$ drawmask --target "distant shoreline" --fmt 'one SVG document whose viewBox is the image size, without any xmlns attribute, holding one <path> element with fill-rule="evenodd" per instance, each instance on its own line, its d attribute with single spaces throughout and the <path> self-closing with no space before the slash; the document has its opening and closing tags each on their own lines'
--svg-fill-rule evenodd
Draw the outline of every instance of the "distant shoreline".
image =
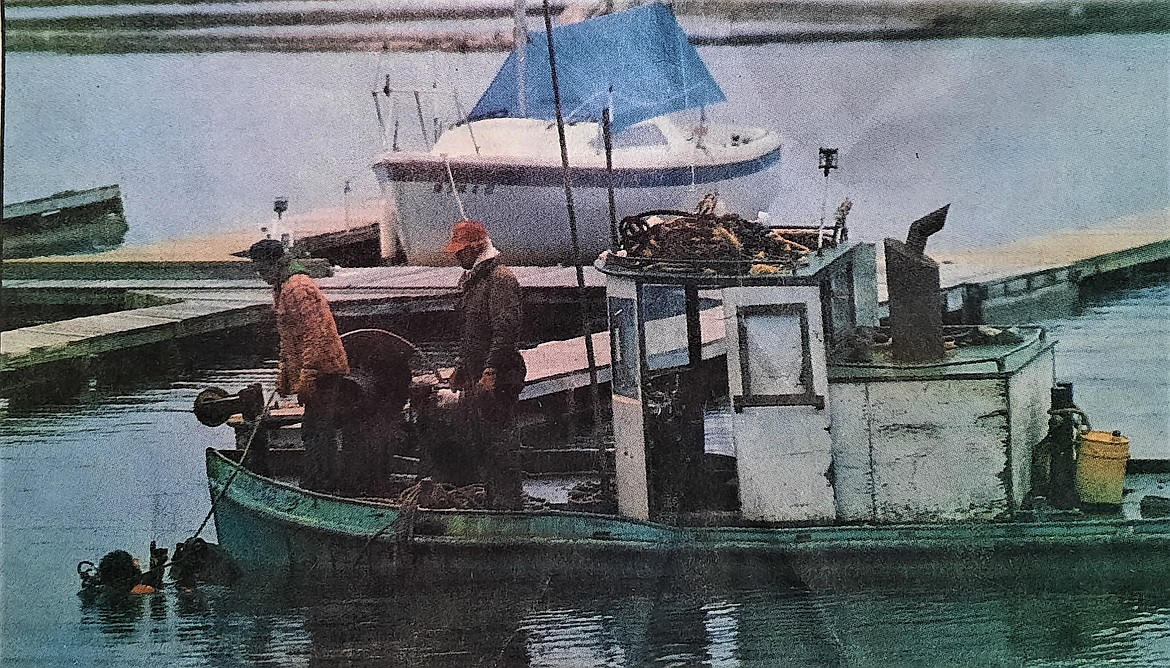
<svg viewBox="0 0 1170 668">
<path fill-rule="evenodd" d="M 307 11 L 150 13 L 95 16 L 70 16 L 5 19 L 6 52 L 101 53 L 375 51 L 505 51 L 512 47 L 510 24 L 497 30 L 459 30 L 458 21 L 508 18 L 511 8 L 502 5 L 456 6 L 435 9 L 397 8 L 361 10 L 312 9 Z M 694 43 L 702 45 L 740 45 L 828 41 L 917 40 L 969 37 L 1018 38 L 1106 33 L 1127 34 L 1170 32 L 1170 0 L 1009 2 L 791 2 L 738 0 L 707 3 L 697 0 L 684 0 L 673 5 Z M 353 24 L 409 22 L 426 20 L 453 23 L 427 32 L 355 30 Z M 5 7 L 65 7 L 78 5 L 50 0 L 16 0 Z M 157 0 L 132 0 L 131 4 L 152 4 Z M 114 0 L 97 0 L 85 6 L 101 5 Z M 207 34 L 217 29 L 229 29 L 231 33 Z M 257 6 L 267 0 L 245 0 Z M 331 32 L 329 26 L 347 25 Z M 566 6 L 557 2 L 557 12 Z"/>
</svg>

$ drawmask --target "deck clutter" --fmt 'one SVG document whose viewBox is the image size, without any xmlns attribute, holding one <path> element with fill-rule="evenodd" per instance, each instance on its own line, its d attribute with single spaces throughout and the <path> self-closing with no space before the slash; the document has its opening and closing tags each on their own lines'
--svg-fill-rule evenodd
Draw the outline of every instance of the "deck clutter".
<svg viewBox="0 0 1170 668">
<path fill-rule="evenodd" d="M 746 220 L 735 214 L 716 214 L 718 202 L 714 194 L 708 194 L 693 212 L 671 211 L 654 211 L 624 218 L 618 225 L 622 248 L 615 252 L 615 257 L 627 258 L 629 262 L 639 262 L 648 269 L 666 271 L 698 268 L 707 273 L 721 273 L 746 267 L 749 275 L 771 274 L 807 265 L 806 255 L 826 243 L 834 245 L 847 238 L 846 218 L 852 203 L 847 199 L 839 206 L 834 227 L 826 229 L 810 226 L 770 227 L 757 220 Z M 677 262 L 687 263 L 676 267 Z"/>
</svg>

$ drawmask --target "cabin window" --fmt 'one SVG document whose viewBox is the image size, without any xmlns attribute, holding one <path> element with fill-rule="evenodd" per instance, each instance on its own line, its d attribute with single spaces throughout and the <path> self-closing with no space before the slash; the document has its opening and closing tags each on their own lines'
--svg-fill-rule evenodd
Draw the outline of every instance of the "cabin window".
<svg viewBox="0 0 1170 668">
<path fill-rule="evenodd" d="M 803 303 L 739 307 L 737 314 L 742 395 L 735 398 L 734 408 L 741 411 L 744 406 L 812 405 L 823 409 L 824 397 L 814 395 L 807 309 Z"/>
<path fill-rule="evenodd" d="M 686 299 L 684 287 L 680 285 L 643 284 L 642 289 L 642 322 L 647 369 L 653 371 L 687 366 L 690 362 L 687 344 Z"/>
<path fill-rule="evenodd" d="M 635 302 L 630 298 L 608 297 L 611 349 L 612 391 L 618 395 L 635 399 L 639 398 L 638 372 L 639 352 L 637 342 Z"/>
</svg>

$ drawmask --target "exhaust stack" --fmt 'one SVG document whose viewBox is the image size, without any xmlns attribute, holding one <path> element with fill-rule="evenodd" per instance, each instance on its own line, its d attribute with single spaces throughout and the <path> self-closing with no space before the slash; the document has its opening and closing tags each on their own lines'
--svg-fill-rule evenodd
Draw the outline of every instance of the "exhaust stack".
<svg viewBox="0 0 1170 668">
<path fill-rule="evenodd" d="M 888 237 L 884 240 L 892 352 L 895 360 L 912 363 L 924 363 L 941 360 L 944 354 L 939 268 L 938 264 L 924 253 L 928 237 L 944 228 L 949 204 L 911 223 L 906 243 Z"/>
</svg>

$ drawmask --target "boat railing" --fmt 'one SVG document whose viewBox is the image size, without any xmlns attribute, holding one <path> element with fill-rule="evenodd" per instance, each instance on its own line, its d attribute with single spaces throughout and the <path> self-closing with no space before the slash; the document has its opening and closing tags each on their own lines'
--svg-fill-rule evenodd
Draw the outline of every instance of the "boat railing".
<svg viewBox="0 0 1170 668">
<path fill-rule="evenodd" d="M 426 85 L 400 85 L 392 86 L 388 75 L 385 84 L 371 91 L 382 138 L 383 149 L 396 152 L 401 151 L 402 129 L 401 116 L 410 112 L 399 108 L 400 102 L 405 97 L 408 105 L 413 102 L 414 111 L 423 140 L 428 150 L 436 144 L 444 131 L 466 124 L 475 152 L 479 154 L 479 146 L 474 133 L 473 126 L 456 88 L 440 89 L 437 83 Z M 441 100 L 450 100 L 451 107 L 441 116 L 436 102 Z M 423 99 L 427 99 L 431 118 L 428 126 Z"/>
<path fill-rule="evenodd" d="M 1001 349 L 993 355 L 983 355 L 957 359 L 949 358 L 940 361 L 920 363 L 898 362 L 899 368 L 912 369 L 937 369 L 986 364 L 995 364 L 996 372 L 1001 373 L 1006 371 L 1009 359 L 1021 352 L 1047 341 L 1047 331 L 1041 326 L 1021 326 L 1015 329 L 1020 331 L 1022 341 L 1009 349 Z M 981 326 L 975 325 L 949 325 L 943 327 L 944 337 L 954 340 L 977 330 Z M 888 367 L 889 363 L 875 362 L 856 362 L 834 361 L 833 366 L 860 369 L 883 369 Z M 889 327 L 874 328 L 875 333 L 888 335 Z"/>
</svg>

